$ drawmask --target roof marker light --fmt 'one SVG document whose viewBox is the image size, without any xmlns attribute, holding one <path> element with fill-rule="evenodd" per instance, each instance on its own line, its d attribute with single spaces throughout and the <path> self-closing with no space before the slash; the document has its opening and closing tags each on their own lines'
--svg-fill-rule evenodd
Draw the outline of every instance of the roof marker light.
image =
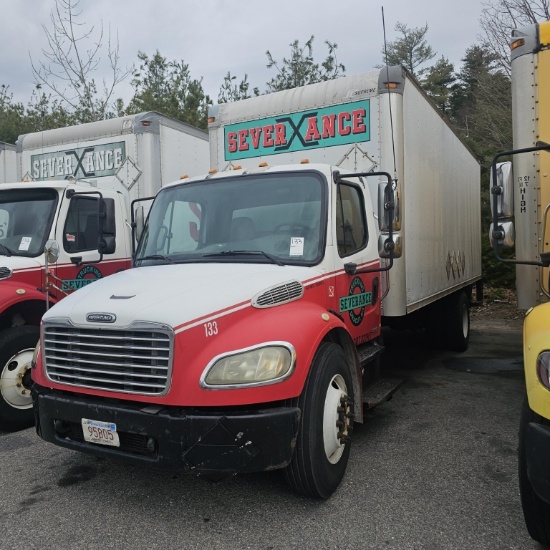
<svg viewBox="0 0 550 550">
<path fill-rule="evenodd" d="M 518 39 L 513 41 L 510 45 L 510 49 L 513 51 L 518 48 L 524 45 L 525 45 L 525 40 L 524 38 L 520 38 Z"/>
</svg>

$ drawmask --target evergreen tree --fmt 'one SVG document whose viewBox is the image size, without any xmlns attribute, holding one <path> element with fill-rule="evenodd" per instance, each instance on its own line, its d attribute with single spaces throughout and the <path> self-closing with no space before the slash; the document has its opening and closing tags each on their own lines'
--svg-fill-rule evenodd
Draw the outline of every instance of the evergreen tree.
<svg viewBox="0 0 550 550">
<path fill-rule="evenodd" d="M 132 82 L 135 92 L 126 110 L 127 113 L 135 113 L 152 110 L 201 128 L 207 128 L 207 114 L 208 104 L 212 102 L 204 92 L 202 85 L 202 78 L 198 80 L 191 77 L 188 65 L 183 61 L 169 61 L 157 51 L 150 59 L 144 52 L 139 52 L 138 57 L 140 64 L 138 69 L 135 73 Z"/>
<path fill-rule="evenodd" d="M 313 56 L 313 46 L 314 36 L 312 35 L 302 48 L 297 40 L 290 44 L 291 49 L 290 58 L 283 58 L 281 64 L 275 60 L 269 50 L 266 53 L 268 60 L 267 68 L 276 68 L 277 74 L 266 84 L 268 93 L 293 88 L 336 78 L 345 74 L 345 66 L 337 61 L 336 54 L 337 45 L 328 41 L 324 41 L 328 48 L 328 54 L 325 60 L 320 64 L 316 63 Z"/>
<path fill-rule="evenodd" d="M 439 109 L 444 113 L 448 113 L 450 109 L 451 98 L 452 94 L 452 87 L 456 79 L 454 72 L 454 65 L 442 56 L 434 65 L 426 70 L 426 75 L 421 84 L 426 93 L 431 97 Z"/>
<path fill-rule="evenodd" d="M 245 75 L 239 84 L 235 84 L 236 76 L 232 76 L 229 70 L 224 79 L 224 81 L 220 89 L 218 96 L 218 103 L 226 103 L 245 99 L 252 97 L 249 91 L 250 85 L 247 80 L 249 75 Z M 256 86 L 252 91 L 254 96 L 259 96 L 259 90 Z"/>
<path fill-rule="evenodd" d="M 511 106 L 511 91 L 509 78 L 500 67 L 496 54 L 480 45 L 474 45 L 468 49 L 463 60 L 462 70 L 458 73 L 451 100 L 451 114 L 458 131 L 477 157 L 481 166 L 482 251 L 482 261 L 484 277 L 496 286 L 513 287 L 515 278 L 515 269 L 508 264 L 503 264 L 495 259 L 488 237 L 488 230 L 491 222 L 489 176 L 492 159 L 497 152 L 510 149 L 512 145 Z"/>
<path fill-rule="evenodd" d="M 18 137 L 23 134 L 71 125 L 77 123 L 76 117 L 65 110 L 58 100 L 52 101 L 51 97 L 43 93 L 38 87 L 34 90 L 30 101 L 26 107 L 21 103 L 13 102 L 13 96 L 6 85 L 0 85 L 0 141 L 15 143 Z"/>
<path fill-rule="evenodd" d="M 383 65 L 402 65 L 412 74 L 418 77 L 422 76 L 426 69 L 419 69 L 420 66 L 432 59 L 436 56 L 436 52 L 427 44 L 426 37 L 428 26 L 410 29 L 405 24 L 398 22 L 395 28 L 402 36 L 394 41 L 389 43 L 382 49 Z"/>
</svg>

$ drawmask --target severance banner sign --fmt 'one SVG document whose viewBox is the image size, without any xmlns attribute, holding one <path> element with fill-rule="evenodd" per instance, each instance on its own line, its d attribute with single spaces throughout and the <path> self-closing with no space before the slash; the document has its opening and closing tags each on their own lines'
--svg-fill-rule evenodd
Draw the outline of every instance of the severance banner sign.
<svg viewBox="0 0 550 550">
<path fill-rule="evenodd" d="M 366 141 L 370 140 L 370 99 L 342 104 L 229 125 L 225 127 L 224 146 L 225 160 L 235 160 L 259 156 L 271 155 L 284 152 L 304 151 L 310 148 L 328 147 Z"/>
<path fill-rule="evenodd" d="M 34 181 L 39 181 L 57 178 L 62 179 L 66 176 L 73 175 L 76 179 L 85 178 L 110 176 L 115 174 L 126 158 L 125 142 L 116 142 L 53 152 L 31 155 L 31 176 Z"/>
</svg>

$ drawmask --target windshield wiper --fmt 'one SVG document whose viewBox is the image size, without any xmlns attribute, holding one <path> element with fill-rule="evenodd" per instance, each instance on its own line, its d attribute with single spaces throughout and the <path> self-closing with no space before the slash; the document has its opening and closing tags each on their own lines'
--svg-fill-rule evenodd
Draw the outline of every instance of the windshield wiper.
<svg viewBox="0 0 550 550">
<path fill-rule="evenodd" d="M 153 254 L 155 255 L 150 255 L 143 257 L 137 258 L 136 261 L 151 260 L 161 261 L 165 261 L 169 263 L 173 263 L 173 261 L 170 257 L 158 254 Z"/>
<path fill-rule="evenodd" d="M 236 250 L 234 251 L 223 251 L 211 253 L 203 254 L 203 257 L 234 256 L 240 256 L 244 255 L 255 256 L 262 256 L 266 258 L 275 264 L 281 266 L 286 265 L 276 257 L 266 252 L 257 250 Z"/>
<path fill-rule="evenodd" d="M 13 251 L 9 249 L 9 248 L 2 244 L 0 244 L 0 254 L 8 256 L 8 257 L 12 255 Z"/>
</svg>

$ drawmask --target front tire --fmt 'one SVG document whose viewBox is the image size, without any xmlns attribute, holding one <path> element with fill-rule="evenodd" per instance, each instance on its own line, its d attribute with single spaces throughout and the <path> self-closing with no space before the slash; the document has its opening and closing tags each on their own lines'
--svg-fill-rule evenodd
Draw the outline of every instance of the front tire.
<svg viewBox="0 0 550 550">
<path fill-rule="evenodd" d="M 13 327 L 3 332 L 0 336 L 0 430 L 9 431 L 20 430 L 32 426 L 34 422 L 34 418 L 30 391 L 21 384 L 24 373 L 29 369 L 34 351 L 39 339 L 39 328 L 35 326 L 24 325 L 17 327 Z"/>
<path fill-rule="evenodd" d="M 320 499 L 328 499 L 339 485 L 345 473 L 350 452 L 352 425 L 353 384 L 343 350 L 334 343 L 322 343 L 316 354 L 302 394 L 297 400 L 297 404 L 302 414 L 295 452 L 290 464 L 285 470 L 285 477 L 289 485 L 298 493 L 305 496 Z"/>
<path fill-rule="evenodd" d="M 538 423 L 549 423 L 530 409 L 526 398 L 523 404 L 520 423 L 518 457 L 518 470 L 521 501 L 526 525 L 528 531 L 531 537 L 536 541 L 546 546 L 550 546 L 550 504 L 540 499 L 533 489 L 527 473 L 526 440 L 526 432 L 529 423 L 534 421 Z"/>
</svg>

